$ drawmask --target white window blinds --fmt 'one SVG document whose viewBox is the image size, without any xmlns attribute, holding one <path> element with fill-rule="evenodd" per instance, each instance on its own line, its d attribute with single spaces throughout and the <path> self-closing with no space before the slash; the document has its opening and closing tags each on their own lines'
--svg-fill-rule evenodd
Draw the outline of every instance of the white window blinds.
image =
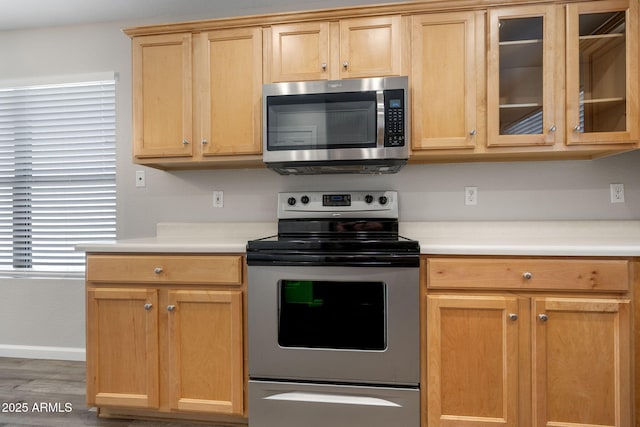
<svg viewBox="0 0 640 427">
<path fill-rule="evenodd" d="M 0 271 L 82 271 L 84 267 L 84 254 L 73 249 L 80 242 L 97 242 L 113 240 L 116 232 L 115 137 L 115 80 L 5 88 L 0 88 Z"/>
</svg>

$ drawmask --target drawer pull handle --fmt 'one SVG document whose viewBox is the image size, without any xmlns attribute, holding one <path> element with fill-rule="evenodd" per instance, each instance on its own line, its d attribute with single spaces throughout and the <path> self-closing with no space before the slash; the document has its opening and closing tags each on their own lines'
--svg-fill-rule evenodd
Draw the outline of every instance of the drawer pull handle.
<svg viewBox="0 0 640 427">
<path fill-rule="evenodd" d="M 169 312 L 173 312 L 176 308 L 176 306 L 174 305 L 169 305 L 168 304 L 167 309 Z"/>
<path fill-rule="evenodd" d="M 523 276 L 524 279 L 528 280 L 532 279 L 533 276 L 531 272 L 524 272 L 522 276 Z"/>
<path fill-rule="evenodd" d="M 518 320 L 518 315 L 515 313 L 510 313 L 508 316 L 511 321 L 515 321 Z"/>
<path fill-rule="evenodd" d="M 163 268 L 161 267 L 158 267 L 154 268 L 154 273 L 157 274 L 161 274 L 163 272 Z"/>
<path fill-rule="evenodd" d="M 151 303 L 148 303 L 144 305 L 144 309 L 147 311 L 151 310 L 153 306 Z"/>
<path fill-rule="evenodd" d="M 544 314 L 539 314 L 538 317 L 540 321 L 545 322 L 548 320 L 548 315 L 543 313 Z"/>
</svg>

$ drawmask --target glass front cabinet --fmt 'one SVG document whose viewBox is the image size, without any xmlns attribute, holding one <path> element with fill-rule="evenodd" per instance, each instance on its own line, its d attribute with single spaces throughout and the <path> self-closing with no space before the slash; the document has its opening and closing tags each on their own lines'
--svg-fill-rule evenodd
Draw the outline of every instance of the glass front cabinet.
<svg viewBox="0 0 640 427">
<path fill-rule="evenodd" d="M 567 144 L 622 143 L 638 139 L 638 112 L 637 97 L 630 94 L 637 94 L 638 74 L 638 52 L 637 37 L 629 35 L 637 33 L 637 12 L 638 2 L 634 0 L 617 0 L 613 1 L 576 3 L 567 6 L 567 111 L 566 126 Z"/>
<path fill-rule="evenodd" d="M 552 146 L 588 144 L 613 144 L 636 143 L 638 110 L 636 97 L 638 80 L 637 0 L 613 0 L 559 5 L 538 5 L 490 9 L 488 13 L 488 48 L 487 115 L 488 147 Z"/>
</svg>

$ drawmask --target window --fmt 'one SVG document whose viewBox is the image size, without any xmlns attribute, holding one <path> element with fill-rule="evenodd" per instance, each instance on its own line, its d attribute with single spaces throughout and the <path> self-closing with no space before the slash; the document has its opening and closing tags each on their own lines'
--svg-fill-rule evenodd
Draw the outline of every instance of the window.
<svg viewBox="0 0 640 427">
<path fill-rule="evenodd" d="M 114 239 L 116 230 L 115 141 L 115 80 L 4 88 L 0 88 L 0 271 L 23 272 L 59 272 L 84 271 L 84 253 L 74 251 L 75 245 L 82 242 L 100 242 Z"/>
</svg>

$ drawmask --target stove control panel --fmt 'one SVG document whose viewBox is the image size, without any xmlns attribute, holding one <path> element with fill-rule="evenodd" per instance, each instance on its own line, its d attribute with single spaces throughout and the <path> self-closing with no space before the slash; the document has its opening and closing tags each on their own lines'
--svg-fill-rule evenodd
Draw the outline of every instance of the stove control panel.
<svg viewBox="0 0 640 427">
<path fill-rule="evenodd" d="M 397 191 L 331 191 L 323 192 L 311 191 L 309 192 L 287 192 L 278 194 L 278 219 L 299 218 L 320 218 L 341 216 L 358 218 L 363 217 L 398 218 Z"/>
</svg>

